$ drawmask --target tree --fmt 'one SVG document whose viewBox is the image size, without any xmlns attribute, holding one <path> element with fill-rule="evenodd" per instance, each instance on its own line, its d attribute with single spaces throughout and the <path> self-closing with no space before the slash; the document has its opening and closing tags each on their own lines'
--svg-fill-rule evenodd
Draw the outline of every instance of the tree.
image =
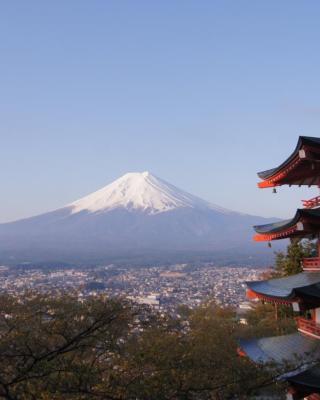
<svg viewBox="0 0 320 400">
<path fill-rule="evenodd" d="M 303 258 L 311 257 L 316 255 L 316 245 L 314 242 L 307 240 L 302 241 L 292 240 L 288 246 L 286 254 L 282 252 L 276 252 L 275 271 L 276 275 L 283 276 L 293 275 L 302 272 L 302 268 L 301 263 Z"/>
<path fill-rule="evenodd" d="M 278 305 L 278 319 L 275 318 L 275 309 L 274 304 L 258 302 L 255 307 L 247 312 L 246 316 L 248 324 L 246 327 L 246 337 L 261 337 L 282 335 L 290 333 L 296 332 L 296 323 L 293 317 L 293 312 L 291 307 Z"/>
<path fill-rule="evenodd" d="M 79 301 L 77 297 L 71 295 L 55 298 L 30 294 L 21 299 L 5 296 L 0 296 L 0 399 L 8 400 L 186 400 L 229 399 L 233 398 L 244 399 L 258 387 L 270 384 L 272 376 L 269 371 L 256 367 L 247 360 L 237 356 L 237 337 L 248 335 L 247 328 L 238 324 L 233 308 L 221 308 L 211 301 L 185 313 L 182 320 L 157 313 L 147 307 L 136 305 L 120 299 L 116 300 L 99 297 Z"/>
<path fill-rule="evenodd" d="M 82 302 L 78 301 L 76 297 L 64 296 L 59 299 L 37 295 L 22 299 L 9 298 L 4 296 L 0 297 L 0 398 L 10 400 L 43 399 L 90 399 L 94 395 L 100 382 L 104 379 L 109 382 L 112 375 L 112 368 L 108 371 L 114 352 L 118 352 L 119 340 L 128 335 L 128 327 L 133 315 L 127 304 L 119 301 L 99 299 L 99 301 L 92 299 Z M 111 384 L 104 394 L 104 399 L 114 399 Z M 107 394 L 109 389 L 112 395 Z"/>
<path fill-rule="evenodd" d="M 236 398 L 248 399 L 247 395 L 266 382 L 270 385 L 271 379 L 268 373 L 262 368 L 257 368 L 248 360 L 237 355 L 237 337 L 243 336 L 242 327 L 237 323 L 234 310 L 230 308 L 222 308 L 210 302 L 190 311 L 188 318 L 188 329 L 183 331 L 175 324 L 160 323 L 142 333 L 138 341 L 134 340 L 128 348 L 127 361 L 130 371 L 140 371 L 136 378 L 131 380 L 128 393 L 133 399 L 154 400 L 207 400 L 211 399 L 218 400 Z"/>
</svg>

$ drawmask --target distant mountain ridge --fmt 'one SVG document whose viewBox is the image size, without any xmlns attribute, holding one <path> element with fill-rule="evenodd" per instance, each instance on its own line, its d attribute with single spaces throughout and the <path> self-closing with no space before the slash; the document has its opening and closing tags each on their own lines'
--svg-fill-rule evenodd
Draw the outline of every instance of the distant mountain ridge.
<svg viewBox="0 0 320 400">
<path fill-rule="evenodd" d="M 269 263 L 273 252 L 252 242 L 252 225 L 268 223 L 270 219 L 238 213 L 210 203 L 186 192 L 147 172 L 126 174 L 103 188 L 60 209 L 34 217 L 0 225 L 0 262 L 47 261 L 58 260 L 77 263 L 132 262 L 172 262 L 212 259 L 222 259 L 226 263 L 256 263 L 261 254 L 261 264 Z"/>
</svg>

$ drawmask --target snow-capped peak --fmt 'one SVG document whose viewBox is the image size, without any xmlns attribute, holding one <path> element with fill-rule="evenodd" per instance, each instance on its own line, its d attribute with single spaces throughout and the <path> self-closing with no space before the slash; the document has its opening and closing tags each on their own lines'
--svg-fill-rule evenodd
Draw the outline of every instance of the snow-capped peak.
<svg viewBox="0 0 320 400">
<path fill-rule="evenodd" d="M 179 208 L 207 208 L 214 209 L 223 213 L 229 213 L 229 211 L 209 203 L 183 191 L 146 171 L 139 173 L 127 173 L 115 181 L 101 189 L 69 205 L 73 214 L 83 211 L 95 213 L 100 212 L 104 212 L 119 208 L 123 208 L 129 210 L 140 210 L 150 214 L 155 214 L 169 211 Z"/>
</svg>

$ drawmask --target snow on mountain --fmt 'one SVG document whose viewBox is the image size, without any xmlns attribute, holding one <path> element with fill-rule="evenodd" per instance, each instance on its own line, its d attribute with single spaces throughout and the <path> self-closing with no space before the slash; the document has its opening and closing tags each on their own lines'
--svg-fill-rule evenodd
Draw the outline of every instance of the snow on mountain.
<svg viewBox="0 0 320 400">
<path fill-rule="evenodd" d="M 230 211 L 203 200 L 182 190 L 147 172 L 126 174 L 109 185 L 83 198 L 57 210 L 30 218 L 0 225 L 0 263 L 13 262 L 60 260 L 78 263 L 95 263 L 123 261 L 130 264 L 135 259 L 137 263 L 146 262 L 177 262 L 197 260 L 203 257 L 207 260 L 218 259 L 235 263 L 251 263 L 255 262 L 253 257 L 268 252 L 269 261 L 275 251 L 254 244 L 252 240 L 252 226 L 270 222 L 272 220 Z"/>
<path fill-rule="evenodd" d="M 119 208 L 123 208 L 129 210 L 139 210 L 151 215 L 169 211 L 179 208 L 195 208 L 202 209 L 209 208 L 224 213 L 230 213 L 230 211 L 218 206 L 211 204 L 176 187 L 146 171 L 141 173 L 127 173 L 115 181 L 101 189 L 79 200 L 69 204 L 73 214 L 83 211 L 94 213 L 105 212 Z"/>
</svg>

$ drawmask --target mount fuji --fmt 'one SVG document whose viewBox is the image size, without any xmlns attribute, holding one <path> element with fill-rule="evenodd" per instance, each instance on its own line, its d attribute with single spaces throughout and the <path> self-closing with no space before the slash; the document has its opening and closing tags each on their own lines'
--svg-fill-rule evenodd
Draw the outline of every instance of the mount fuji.
<svg viewBox="0 0 320 400">
<path fill-rule="evenodd" d="M 0 225 L 0 262 L 14 263 L 29 262 L 61 261 L 77 263 L 98 263 L 111 262 L 139 264 L 148 263 L 184 262 L 198 260 L 214 261 L 226 264 L 233 263 L 262 264 L 269 262 L 273 252 L 252 242 L 252 225 L 269 223 L 270 219 L 234 212 L 215 205 L 190 194 L 147 172 L 126 174 L 107 186 L 60 209 L 37 216 Z"/>
</svg>

